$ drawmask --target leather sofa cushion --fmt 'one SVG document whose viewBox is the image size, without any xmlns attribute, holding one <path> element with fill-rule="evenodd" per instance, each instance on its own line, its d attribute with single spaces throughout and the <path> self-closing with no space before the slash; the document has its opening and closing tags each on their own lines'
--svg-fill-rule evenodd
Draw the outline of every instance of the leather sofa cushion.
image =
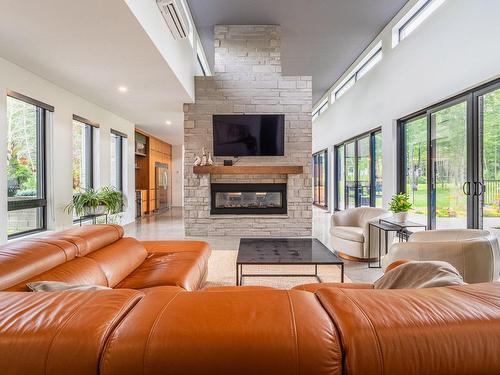
<svg viewBox="0 0 500 375">
<path fill-rule="evenodd" d="M 208 256 L 210 255 L 210 247 L 208 243 L 204 241 L 184 240 L 170 240 L 166 241 L 140 241 L 146 248 L 150 253 L 157 252 L 198 252 Z"/>
<path fill-rule="evenodd" d="M 332 235 L 346 240 L 363 243 L 364 239 L 363 228 L 359 227 L 347 226 L 335 226 L 331 228 L 331 233 Z"/>
<path fill-rule="evenodd" d="M 293 288 L 295 290 L 301 290 L 310 292 L 314 293 L 321 289 L 330 288 L 353 289 L 372 289 L 374 288 L 373 284 L 367 283 L 312 283 L 310 284 L 306 284 L 298 285 Z"/>
<path fill-rule="evenodd" d="M 147 252 L 140 242 L 133 238 L 127 237 L 115 242 L 112 244 L 102 248 L 87 255 L 87 257 L 93 260 L 99 265 L 107 279 L 107 286 L 114 287 L 143 263 L 147 256 Z"/>
<path fill-rule="evenodd" d="M 11 242 L 0 247 L 0 291 L 9 288 L 25 280 L 58 266 L 75 257 L 76 251 L 75 247 L 70 243 L 55 239 L 49 240 L 26 240 Z"/>
<path fill-rule="evenodd" d="M 340 334 L 344 355 L 344 372 L 349 374 L 436 375 L 495 374 L 500 373 L 500 356 L 492 354 L 492 349 L 500 347 L 500 284 L 491 283 L 415 290 L 372 290 L 368 291 L 347 289 L 331 288 L 317 290 L 316 295 L 331 317 Z"/>
<path fill-rule="evenodd" d="M 50 292 L 73 291 L 86 291 L 107 290 L 111 290 L 111 288 L 103 286 L 98 285 L 78 284 L 71 284 L 63 282 L 55 281 L 36 281 L 34 282 L 30 282 L 26 284 L 27 288 L 33 292 Z"/>
<path fill-rule="evenodd" d="M 207 262 L 203 253 L 191 251 L 182 251 L 180 252 L 161 252 L 149 254 L 142 264 L 115 287 L 119 288 L 140 289 L 167 285 L 178 286 L 190 291 L 199 289 L 202 285 L 206 276 L 207 266 Z"/>
<path fill-rule="evenodd" d="M 0 366 L 2 374 L 28 374 L 32 375 L 61 374 L 83 375 L 96 374 L 103 349 L 109 335 L 121 320 L 138 301 L 142 297 L 142 293 L 128 290 L 112 291 L 82 292 L 25 293 L 0 293 Z"/>
<path fill-rule="evenodd" d="M 8 289 L 10 291 L 29 291 L 25 283 L 39 281 L 58 281 L 72 284 L 108 286 L 108 282 L 104 273 L 97 263 L 93 260 L 88 258 L 76 258 L 76 259 L 62 264 L 48 271 L 30 278 Z"/>
<path fill-rule="evenodd" d="M 329 318 L 312 293 L 297 291 L 264 290 L 260 291 L 202 292 L 166 292 L 148 293 L 112 334 L 101 360 L 100 375 L 129 374 L 140 374 L 149 375 L 166 373 L 180 375 L 196 374 L 239 375 L 271 374 L 338 375 L 342 373 L 342 354 L 336 331 Z"/>
<path fill-rule="evenodd" d="M 87 225 L 80 227 L 76 227 L 55 233 L 50 237 L 55 237 L 72 243 L 78 248 L 77 256 L 81 257 L 115 242 L 122 238 L 124 234 L 123 228 L 121 226 L 112 224 L 99 224 L 97 225 Z"/>
</svg>

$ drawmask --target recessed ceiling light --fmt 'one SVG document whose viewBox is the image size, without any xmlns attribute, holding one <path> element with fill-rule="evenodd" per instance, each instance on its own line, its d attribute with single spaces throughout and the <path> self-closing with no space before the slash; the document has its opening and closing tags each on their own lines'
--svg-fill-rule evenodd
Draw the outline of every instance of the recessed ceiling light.
<svg viewBox="0 0 500 375">
<path fill-rule="evenodd" d="M 173 123 L 169 120 L 167 120 L 166 123 L 167 125 L 171 125 Z"/>
<path fill-rule="evenodd" d="M 125 86 L 120 86 L 118 87 L 118 91 L 119 91 L 123 93 L 127 92 L 128 90 L 129 89 Z"/>
</svg>

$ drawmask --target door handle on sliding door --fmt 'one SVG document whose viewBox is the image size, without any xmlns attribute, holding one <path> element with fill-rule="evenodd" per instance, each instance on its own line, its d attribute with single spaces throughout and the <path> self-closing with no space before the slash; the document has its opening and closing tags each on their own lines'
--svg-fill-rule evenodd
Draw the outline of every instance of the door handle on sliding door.
<svg viewBox="0 0 500 375">
<path fill-rule="evenodd" d="M 466 181 L 463 185 L 462 189 L 464 194 L 466 195 L 470 195 L 471 194 L 470 187 L 471 189 L 471 185 L 470 181 Z"/>
<path fill-rule="evenodd" d="M 476 183 L 475 181 L 475 193 L 473 194 L 480 196 L 484 194 L 486 190 L 486 188 L 484 184 L 482 182 L 478 181 Z M 479 186 L 480 189 L 479 190 L 476 186 Z"/>
</svg>

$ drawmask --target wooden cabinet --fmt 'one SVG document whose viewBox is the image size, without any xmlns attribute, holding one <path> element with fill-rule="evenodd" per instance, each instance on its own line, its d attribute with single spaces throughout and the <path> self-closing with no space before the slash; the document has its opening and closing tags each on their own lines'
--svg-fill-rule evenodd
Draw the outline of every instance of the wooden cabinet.
<svg viewBox="0 0 500 375">
<path fill-rule="evenodd" d="M 172 159 L 172 146 L 166 142 L 159 139 L 140 130 L 136 129 L 136 132 L 146 137 L 146 156 L 136 155 L 136 190 L 145 190 L 146 198 L 142 203 L 145 213 L 153 213 L 156 208 L 155 186 L 156 182 L 155 167 L 156 163 L 166 164 L 168 167 L 168 203 L 171 204 Z"/>
</svg>

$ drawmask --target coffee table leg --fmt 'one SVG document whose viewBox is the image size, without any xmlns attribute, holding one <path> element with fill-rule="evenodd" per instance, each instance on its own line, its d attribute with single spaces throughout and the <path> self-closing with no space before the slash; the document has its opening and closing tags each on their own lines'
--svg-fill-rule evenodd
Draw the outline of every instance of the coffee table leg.
<svg viewBox="0 0 500 375">
<path fill-rule="evenodd" d="M 341 283 L 344 283 L 344 264 L 342 264 L 341 267 Z"/>
<path fill-rule="evenodd" d="M 239 266 L 237 262 L 236 267 L 236 286 L 240 285 L 239 284 Z"/>
</svg>

